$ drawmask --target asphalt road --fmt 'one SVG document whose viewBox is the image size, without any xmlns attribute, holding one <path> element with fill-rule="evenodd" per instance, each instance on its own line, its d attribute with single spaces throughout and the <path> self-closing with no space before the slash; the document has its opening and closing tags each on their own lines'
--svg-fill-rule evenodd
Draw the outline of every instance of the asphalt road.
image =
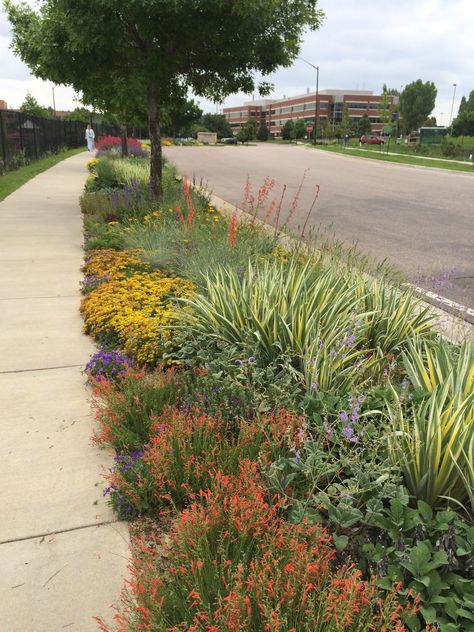
<svg viewBox="0 0 474 632">
<path fill-rule="evenodd" d="M 409 276 L 413 282 L 469 307 L 474 308 L 474 174 L 415 167 L 335 154 L 299 146 L 260 144 L 256 146 L 167 147 L 164 154 L 184 175 L 207 184 L 214 194 L 242 208 L 245 180 L 249 176 L 255 193 L 268 175 L 277 181 L 270 198 L 279 201 L 283 185 L 288 185 L 280 217 L 285 218 L 306 170 L 306 174 L 297 210 L 292 219 L 293 228 L 303 225 L 314 197 L 316 183 L 320 185 L 320 195 L 307 225 L 334 232 L 336 238 L 350 244 L 356 242 L 360 251 L 379 260 L 386 259 Z"/>
</svg>

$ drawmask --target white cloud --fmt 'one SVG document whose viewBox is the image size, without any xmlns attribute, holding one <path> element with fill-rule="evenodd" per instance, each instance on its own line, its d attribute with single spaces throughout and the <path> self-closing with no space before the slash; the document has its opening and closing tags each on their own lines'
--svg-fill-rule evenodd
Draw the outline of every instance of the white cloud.
<svg viewBox="0 0 474 632">
<path fill-rule="evenodd" d="M 300 56 L 320 67 L 320 88 L 368 89 L 379 93 L 384 82 L 390 87 L 398 88 L 419 78 L 425 81 L 433 81 L 439 92 L 434 113 L 444 124 L 449 122 L 453 93 L 453 83 L 457 84 L 453 115 L 457 114 L 460 98 L 474 89 L 474 39 L 471 34 L 474 21 L 474 0 L 400 0 L 390 2 L 386 0 L 320 0 L 319 7 L 326 11 L 326 18 L 319 31 L 305 33 Z M 24 64 L 9 50 L 10 30 L 5 13 L 0 10 L 0 97 L 13 107 L 19 107 L 28 89 L 43 105 L 52 105 L 51 84 L 32 78 Z M 306 92 L 307 86 L 313 91 L 315 83 L 315 72 L 303 62 L 297 60 L 292 68 L 280 70 L 268 78 L 275 86 L 274 96 L 279 97 Z M 73 90 L 59 86 L 55 91 L 57 109 L 69 109 L 76 107 Z M 223 105 L 236 105 L 250 97 L 242 94 L 228 97 Z M 204 100 L 198 100 L 205 110 L 215 112 L 216 105 Z"/>
</svg>

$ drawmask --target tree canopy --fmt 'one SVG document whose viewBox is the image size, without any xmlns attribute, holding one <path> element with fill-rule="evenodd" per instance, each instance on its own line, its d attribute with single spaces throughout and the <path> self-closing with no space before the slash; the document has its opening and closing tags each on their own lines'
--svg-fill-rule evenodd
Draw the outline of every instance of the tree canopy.
<svg viewBox="0 0 474 632">
<path fill-rule="evenodd" d="M 218 138 L 229 137 L 233 136 L 232 130 L 227 120 L 224 115 L 218 114 L 206 113 L 201 117 L 200 124 L 204 126 L 209 131 L 217 133 Z"/>
<path fill-rule="evenodd" d="M 28 92 L 27 93 L 24 100 L 20 107 L 20 111 L 31 116 L 40 116 L 45 117 L 50 115 L 48 108 L 41 106 L 35 97 Z"/>
<path fill-rule="evenodd" d="M 290 119 L 284 123 L 284 124 L 281 130 L 281 138 L 284 140 L 292 140 L 294 132 L 294 122 Z"/>
<path fill-rule="evenodd" d="M 363 135 L 370 134 L 372 130 L 372 125 L 370 121 L 367 113 L 364 113 L 362 117 L 359 120 L 357 124 L 357 133 L 359 137 Z"/>
<path fill-rule="evenodd" d="M 264 77 L 282 66 L 289 66 L 298 54 L 304 28 L 317 29 L 324 15 L 316 8 L 317 0 L 242 0 L 236 3 L 225 0 L 194 0 L 192 4 L 181 0 L 104 0 L 92 3 L 88 0 L 43 0 L 37 12 L 26 4 L 17 5 L 11 0 L 4 1 L 13 32 L 13 49 L 29 67 L 35 76 L 61 84 L 69 85 L 82 94 L 83 103 L 95 105 L 102 103 L 102 109 L 120 111 L 123 116 L 133 110 L 145 109 L 148 117 L 151 147 L 151 182 L 156 194 L 161 194 L 161 151 L 160 128 L 162 110 L 178 97 L 185 97 L 189 88 L 196 95 L 220 102 L 226 95 L 241 91 L 249 94 L 257 88 L 255 76 L 257 72 Z M 264 95 L 271 88 L 266 81 L 258 83 L 259 92 Z"/>
<path fill-rule="evenodd" d="M 256 140 L 257 130 L 257 122 L 255 118 L 249 118 L 244 124 L 241 128 L 237 134 L 237 140 L 243 143 L 247 143 L 252 140 Z"/>
<path fill-rule="evenodd" d="M 408 132 L 418 129 L 430 115 L 434 108 L 437 93 L 437 89 L 434 83 L 429 81 L 425 82 L 419 79 L 405 86 L 400 96 L 400 113 L 403 118 L 405 127 Z"/>
<path fill-rule="evenodd" d="M 474 91 L 472 89 L 467 100 L 463 95 L 460 105 L 457 117 L 453 120 L 452 127 L 452 132 L 454 136 L 474 135 Z"/>
</svg>

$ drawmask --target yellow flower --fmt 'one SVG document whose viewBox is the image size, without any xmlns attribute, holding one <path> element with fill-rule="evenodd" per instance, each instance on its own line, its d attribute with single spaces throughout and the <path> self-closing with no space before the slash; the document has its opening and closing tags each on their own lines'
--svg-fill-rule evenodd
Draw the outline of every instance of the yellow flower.
<svg viewBox="0 0 474 632">
<path fill-rule="evenodd" d="M 150 216 L 148 215 L 146 215 L 145 214 L 144 219 L 145 222 L 149 220 L 150 218 Z"/>
<path fill-rule="evenodd" d="M 107 335 L 119 340 L 127 353 L 142 363 L 156 363 L 162 355 L 167 341 L 172 341 L 174 333 L 168 327 L 176 323 L 178 313 L 174 302 L 177 297 L 188 297 L 192 295 L 195 286 L 192 282 L 178 278 L 167 277 L 158 272 L 148 273 L 141 272 L 130 277 L 103 283 L 86 295 L 81 304 L 81 312 L 85 321 L 85 331 L 95 337 Z"/>
<path fill-rule="evenodd" d="M 86 262 L 83 267 L 83 271 L 87 276 L 96 275 L 99 277 L 106 277 L 109 281 L 123 279 L 132 273 L 141 272 L 148 270 L 149 266 L 141 261 L 135 251 L 128 250 L 122 251 L 118 251 L 110 249 L 98 249 L 90 251 L 87 255 Z"/>
</svg>

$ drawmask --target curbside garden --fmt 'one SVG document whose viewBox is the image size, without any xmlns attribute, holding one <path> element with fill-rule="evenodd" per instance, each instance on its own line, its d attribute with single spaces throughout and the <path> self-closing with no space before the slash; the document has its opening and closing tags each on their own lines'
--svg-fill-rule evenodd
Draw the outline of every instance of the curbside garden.
<svg viewBox="0 0 474 632">
<path fill-rule="evenodd" d="M 94 443 L 115 449 L 114 468 L 105 474 L 104 493 L 119 517 L 129 520 L 133 541 L 130 560 L 131 574 L 111 621 L 97 619 L 101 631 L 176 630 L 264 630 L 313 631 L 422 630 L 450 632 L 474 629 L 474 348 L 469 340 L 457 345 L 440 334 L 428 308 L 382 268 L 373 278 L 328 243 L 318 252 L 306 248 L 304 227 L 296 243 L 280 238 L 298 201 L 297 193 L 286 214 L 270 178 L 254 193 L 248 181 L 244 191 L 249 218 L 225 213 L 212 202 L 206 191 L 179 177 L 168 163 L 163 170 L 163 199 L 153 198 L 146 147 L 136 144 L 129 158 L 121 158 L 111 139 L 89 165 L 90 174 L 81 201 L 86 239 L 82 307 L 85 330 L 101 347 L 86 366 L 97 422 Z M 256 218 L 262 215 L 273 230 L 264 229 Z"/>
</svg>

